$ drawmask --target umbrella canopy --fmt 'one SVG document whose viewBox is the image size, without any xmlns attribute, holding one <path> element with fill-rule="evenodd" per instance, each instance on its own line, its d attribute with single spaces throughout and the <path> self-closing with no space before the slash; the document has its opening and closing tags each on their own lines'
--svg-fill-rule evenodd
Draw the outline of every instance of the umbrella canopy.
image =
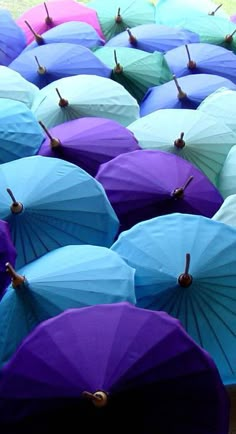
<svg viewBox="0 0 236 434">
<path fill-rule="evenodd" d="M 203 100 L 214 91 L 222 87 L 226 87 L 233 90 L 236 90 L 236 85 L 228 79 L 216 75 L 206 74 L 195 74 L 175 79 L 160 86 L 156 86 L 148 90 L 141 103 L 140 108 L 141 116 L 144 116 L 156 110 L 168 108 L 175 108 L 196 109 Z"/>
<path fill-rule="evenodd" d="M 33 155 L 37 153 L 44 139 L 44 135 L 41 130 L 35 117 L 32 112 L 24 103 L 10 99 L 0 98 L 0 164 L 9 162 L 10 161 Z"/>
<path fill-rule="evenodd" d="M 108 67 L 93 54 L 90 49 L 76 44 L 62 43 L 54 43 L 50 44 L 39 46 L 23 53 L 14 60 L 9 66 L 12 69 L 20 73 L 24 78 L 38 86 L 40 88 L 44 87 L 50 83 L 64 77 L 68 77 L 83 74 L 90 74 L 110 78 L 112 71 L 112 69 Z"/>
<path fill-rule="evenodd" d="M 205 43 L 191 43 L 193 44 L 183 45 L 167 52 L 165 56 L 168 65 L 172 72 L 176 77 L 180 77 L 191 74 L 197 74 L 201 73 L 219 75 L 228 79 L 235 83 L 236 83 L 236 58 L 234 53 L 222 47 Z"/>
<path fill-rule="evenodd" d="M 116 212 L 121 224 L 121 230 L 128 229 L 137 223 L 160 215 L 178 212 L 193 214 L 200 214 L 208 217 L 212 217 L 222 204 L 223 200 L 217 189 L 201 171 L 187 161 L 175 155 L 165 152 L 159 151 L 145 150 L 143 151 L 136 151 L 121 155 L 111 161 L 100 166 L 96 179 L 102 184 L 113 207 Z"/>
<path fill-rule="evenodd" d="M 163 54 L 158 52 L 150 53 L 140 50 L 135 50 L 131 48 L 121 47 L 115 49 L 111 47 L 103 47 L 95 51 L 95 55 L 105 64 L 110 68 L 112 68 L 111 78 L 124 86 L 128 90 L 130 94 L 140 102 L 147 91 L 150 87 L 162 84 L 171 80 L 172 78 L 172 74 L 165 59 Z"/>
<path fill-rule="evenodd" d="M 228 197 L 229 195 L 236 194 L 236 146 L 233 146 L 228 154 L 218 178 L 218 187 L 221 193 L 224 198 Z"/>
<path fill-rule="evenodd" d="M 51 129 L 50 131 L 42 124 L 43 129 L 45 130 L 48 137 L 43 143 L 38 152 L 39 155 L 60 158 L 76 164 L 93 176 L 95 176 L 100 165 L 110 160 L 123 153 L 134 151 L 140 149 L 137 141 L 132 132 L 117 122 L 109 119 L 92 117 L 93 118 L 82 118 L 66 122 Z"/>
<path fill-rule="evenodd" d="M 0 66 L 0 98 L 4 98 L 11 99 L 24 103 L 27 107 L 31 108 L 32 104 L 38 93 L 39 89 L 34 85 L 26 80 L 18 73 L 5 66 Z"/>
<path fill-rule="evenodd" d="M 128 27 L 134 27 L 139 25 L 151 23 L 155 23 L 155 7 L 152 3 L 145 0 L 109 0 L 109 2 L 106 0 L 94 0 L 89 2 L 89 6 L 97 12 L 99 20 L 101 24 L 102 30 L 107 40 L 124 31 Z"/>
<path fill-rule="evenodd" d="M 2 371 L 0 386 L 1 408 L 1 421 L 14 420 L 17 410 L 12 412 L 12 405 L 18 406 L 18 418 L 22 417 L 22 408 L 28 399 L 28 415 L 36 402 L 40 403 L 41 413 L 38 417 L 42 432 L 42 426 L 46 426 L 48 432 L 56 432 L 58 427 L 66 426 L 70 431 L 80 414 L 80 420 L 89 432 L 101 432 L 108 434 L 115 420 L 117 432 L 125 426 L 127 431 L 139 434 L 161 432 L 165 434 L 175 433 L 190 434 L 200 432 L 204 434 L 226 434 L 228 429 L 229 409 L 228 397 L 220 379 L 218 372 L 210 356 L 194 343 L 181 326 L 179 322 L 163 312 L 154 312 L 138 308 L 127 303 L 119 303 L 112 305 L 102 305 L 79 309 L 70 309 L 55 318 L 46 321 L 37 327 Z M 54 411 L 48 414 L 49 420 L 43 410 L 52 408 L 54 404 Z M 171 408 L 173 417 L 168 417 Z"/>
<path fill-rule="evenodd" d="M 15 22 L 10 13 L 6 10 L 0 8 L 0 65 L 8 66 L 11 61 L 17 57 L 22 51 L 26 45 L 26 40 L 23 32 L 19 26 Z"/>
<path fill-rule="evenodd" d="M 57 315 L 69 308 L 79 308 L 97 304 L 114 303 L 124 301 L 135 303 L 134 286 L 134 270 L 127 265 L 116 253 L 105 247 L 89 246 L 80 245 L 63 247 L 55 250 L 27 265 L 16 273 L 9 263 L 7 269 L 12 277 L 12 284 L 0 302 L 0 365 L 6 363 L 23 340 L 37 324 L 44 320 Z"/>
<path fill-rule="evenodd" d="M 228 196 L 224 201 L 224 202 L 220 208 L 217 212 L 212 218 L 214 220 L 219 221 L 231 226 L 236 227 L 236 194 L 235 194 Z"/>
<path fill-rule="evenodd" d="M 56 81 L 50 84 L 40 91 L 39 95 L 35 100 L 32 109 L 37 119 L 42 121 L 48 129 L 67 121 L 83 117 L 102 117 L 112 119 L 127 127 L 132 122 L 139 118 L 139 106 L 137 102 L 127 91 L 123 86 L 107 78 L 90 75 L 80 75 L 72 77 L 67 77 Z"/>
<path fill-rule="evenodd" d="M 93 49 L 99 46 L 104 45 L 104 39 L 100 37 L 96 31 L 91 25 L 84 22 L 70 21 L 61 24 L 48 30 L 41 35 L 37 34 L 30 25 L 35 41 L 31 42 L 25 49 L 24 51 L 27 51 L 38 46 L 39 45 L 55 43 L 69 43 L 78 44 L 88 48 Z"/>
<path fill-rule="evenodd" d="M 17 269 L 50 251 L 61 246 L 72 244 L 88 244 L 106 246 L 110 246 L 113 242 L 118 229 L 119 223 L 101 185 L 88 174 L 77 166 L 63 160 L 38 156 L 33 156 L 0 165 L 0 218 L 9 222 L 13 241 L 18 253 L 16 264 Z"/>
<path fill-rule="evenodd" d="M 234 23 L 236 23 L 236 15 L 232 15 L 231 17 L 230 15 L 230 20 Z"/>
<path fill-rule="evenodd" d="M 148 52 L 152 52 L 157 51 L 165 53 L 165 52 L 183 44 L 187 44 L 193 42 L 199 42 L 199 38 L 198 34 L 184 29 L 179 28 L 179 29 L 167 26 L 154 24 L 144 24 L 127 30 L 116 36 L 106 43 L 106 46 L 115 47 L 125 47 L 139 49 Z"/>
<path fill-rule="evenodd" d="M 179 110 L 171 109 L 165 109 L 163 110 L 158 110 L 150 114 L 139 119 L 130 125 L 129 128 L 134 134 L 142 148 L 147 149 L 158 149 L 170 152 L 188 160 L 201 170 L 216 186 L 218 174 L 221 170 L 228 153 L 232 146 L 236 145 L 236 134 L 232 132 L 230 128 L 226 126 L 224 122 L 198 110 L 191 110 L 183 109 Z"/>
<path fill-rule="evenodd" d="M 36 33 L 40 35 L 45 32 L 56 26 L 66 22 L 75 21 L 84 22 L 91 25 L 102 38 L 103 36 L 97 15 L 95 11 L 81 3 L 76 2 L 72 0 L 58 0 L 51 2 L 45 2 L 33 7 L 28 10 L 16 20 L 17 24 L 24 30 L 28 44 L 34 40 L 34 36 L 28 25 L 27 26 L 26 21 L 30 24 Z"/>
<path fill-rule="evenodd" d="M 211 354 L 217 366 L 225 384 L 236 384 L 236 370 L 235 347 L 236 325 L 235 317 L 236 307 L 236 290 L 235 286 L 236 270 L 236 259 L 235 255 L 236 243 L 236 230 L 226 225 L 204 217 L 194 215 L 172 214 L 141 223 L 125 233 L 121 234 L 119 239 L 112 248 L 136 270 L 135 277 L 137 304 L 146 308 L 166 311 L 171 315 L 178 318 L 190 336 Z"/>
<path fill-rule="evenodd" d="M 224 121 L 225 124 L 236 133 L 236 125 L 235 121 L 236 117 L 236 90 L 231 90 L 227 88 L 220 88 L 214 92 L 204 99 L 198 107 L 198 110 L 204 113 L 215 117 L 217 121 Z"/>
<path fill-rule="evenodd" d="M 2 220 L 0 220 L 0 300 L 5 290 L 9 284 L 10 282 L 10 278 L 6 272 L 5 270 L 5 266 L 6 262 L 11 262 L 14 266 L 16 257 L 16 251 L 12 241 L 9 228 L 8 223 Z"/>
</svg>

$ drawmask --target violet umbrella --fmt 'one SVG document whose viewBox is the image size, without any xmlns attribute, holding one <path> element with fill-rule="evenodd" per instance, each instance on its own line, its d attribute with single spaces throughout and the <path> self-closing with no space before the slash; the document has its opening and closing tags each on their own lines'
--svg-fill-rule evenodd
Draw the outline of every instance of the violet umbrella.
<svg viewBox="0 0 236 434">
<path fill-rule="evenodd" d="M 161 151 L 144 150 L 142 151 L 136 151 L 121 155 L 111 161 L 101 165 L 96 178 L 103 186 L 110 201 L 113 208 L 116 212 L 121 224 L 121 230 L 127 230 L 138 222 L 158 216 L 177 212 L 203 215 L 207 217 L 212 217 L 224 201 L 216 188 L 202 172 L 189 162 L 176 155 Z"/>
<path fill-rule="evenodd" d="M 116 432 L 121 432 L 125 425 L 126 432 L 141 434 L 153 434 L 159 432 L 163 434 L 227 434 L 229 426 L 229 403 L 228 396 L 215 365 L 210 356 L 195 343 L 184 330 L 179 321 L 162 312 L 156 312 L 138 308 L 128 303 L 119 303 L 111 305 L 102 305 L 79 309 L 71 309 L 40 324 L 24 342 L 2 371 L 0 381 L 0 416 L 4 433 L 10 428 L 17 434 L 21 429 L 24 434 L 31 432 L 38 433 L 55 433 L 62 430 L 72 431 L 77 424 L 85 426 L 88 433 L 96 432 L 106 434 L 111 433 L 111 427 L 116 423 Z"/>
<path fill-rule="evenodd" d="M 10 262 L 14 265 L 15 264 L 16 254 L 16 250 L 13 244 L 11 237 L 9 228 L 8 223 L 2 220 L 0 220 L 0 300 L 7 286 L 9 285 L 10 281 L 9 275 L 6 273 L 5 268 L 5 264 L 6 262 Z"/>
<path fill-rule="evenodd" d="M 39 149 L 38 154 L 44 156 L 60 158 L 75 164 L 87 171 L 90 175 L 95 176 L 100 165 L 112 159 L 121 154 L 137 150 L 140 148 L 136 139 L 132 132 L 117 122 L 110 119 L 95 117 L 85 117 L 63 123 L 49 130 L 45 127 L 43 123 L 39 122 L 47 135 L 48 136 Z"/>
</svg>

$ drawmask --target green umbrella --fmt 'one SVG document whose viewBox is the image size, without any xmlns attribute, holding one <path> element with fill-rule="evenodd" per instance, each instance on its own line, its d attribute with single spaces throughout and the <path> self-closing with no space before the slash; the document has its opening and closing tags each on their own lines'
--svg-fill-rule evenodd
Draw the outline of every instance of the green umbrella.
<svg viewBox="0 0 236 434">
<path fill-rule="evenodd" d="M 150 1 L 144 0 L 94 0 L 89 3 L 88 6 L 96 10 L 102 29 L 104 35 L 107 40 L 129 28 L 137 26 L 143 24 L 155 23 L 155 6 Z"/>
<path fill-rule="evenodd" d="M 224 198 L 226 198 L 231 195 L 236 194 L 236 146 L 233 146 L 229 152 L 219 176 L 218 182 L 218 186 L 219 190 Z"/>
<path fill-rule="evenodd" d="M 231 131 L 224 123 L 199 111 L 184 109 L 179 110 L 173 109 L 158 110 L 136 121 L 128 127 L 134 134 L 138 141 L 140 146 L 145 149 L 155 149 L 167 151 L 175 154 L 184 158 L 192 163 L 205 173 L 206 176 L 216 185 L 217 181 L 217 177 L 231 148 L 236 144 L 236 134 Z"/>
<path fill-rule="evenodd" d="M 235 194 L 228 196 L 224 201 L 224 202 L 220 208 L 217 212 L 212 218 L 214 220 L 219 221 L 226 224 L 231 226 L 236 227 L 236 194 Z"/>
<path fill-rule="evenodd" d="M 94 75 L 76 75 L 78 76 L 68 77 L 57 80 L 40 90 L 38 95 L 33 105 L 32 110 L 37 119 L 43 122 L 48 129 L 67 121 L 83 117 L 101 117 L 115 120 L 125 126 L 139 118 L 139 107 L 137 102 L 127 91 L 123 86 L 109 79 Z"/>
<path fill-rule="evenodd" d="M 198 110 L 205 113 L 215 117 L 216 118 L 225 122 L 226 125 L 230 128 L 236 133 L 236 91 L 231 90 L 227 88 L 221 88 L 211 94 L 206 98 L 202 102 L 197 109 Z"/>
<path fill-rule="evenodd" d="M 168 81 L 172 80 L 173 76 L 170 70 L 163 54 L 158 52 L 150 53 L 140 50 L 135 50 L 131 48 L 123 47 L 118 47 L 115 49 L 112 47 L 102 47 L 95 52 L 95 54 L 104 64 L 113 69 L 111 78 L 124 86 L 130 94 L 140 102 L 147 90 L 151 87 L 166 83 Z"/>
</svg>

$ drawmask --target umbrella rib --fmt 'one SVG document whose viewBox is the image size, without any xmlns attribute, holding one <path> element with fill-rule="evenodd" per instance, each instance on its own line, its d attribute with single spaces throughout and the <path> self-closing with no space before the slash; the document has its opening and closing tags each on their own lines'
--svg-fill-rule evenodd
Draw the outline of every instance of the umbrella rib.
<svg viewBox="0 0 236 434">
<path fill-rule="evenodd" d="M 203 296 L 202 298 L 206 304 L 209 306 L 213 313 L 217 316 L 233 336 L 236 337 L 236 333 L 233 332 L 224 321 L 217 313 L 212 307 L 210 304 L 208 305 L 208 303 L 204 298 Z M 222 307 L 226 310 L 234 315 L 235 315 L 235 312 L 233 311 L 222 303 L 221 303 L 216 299 L 210 295 L 208 294 L 207 293 L 208 298 L 212 300 L 215 304 L 217 304 L 221 307 Z M 203 288 L 206 290 L 207 290 L 207 288 Z M 232 300 L 235 301 L 235 299 Z"/>
<path fill-rule="evenodd" d="M 203 347 L 203 343 L 200 331 L 199 325 L 197 320 L 197 316 L 194 308 L 192 299 L 190 296 L 190 303 L 192 311 L 192 314 L 194 318 L 195 326 L 197 331 L 198 337 L 198 341 L 199 341 L 201 346 Z"/>
</svg>

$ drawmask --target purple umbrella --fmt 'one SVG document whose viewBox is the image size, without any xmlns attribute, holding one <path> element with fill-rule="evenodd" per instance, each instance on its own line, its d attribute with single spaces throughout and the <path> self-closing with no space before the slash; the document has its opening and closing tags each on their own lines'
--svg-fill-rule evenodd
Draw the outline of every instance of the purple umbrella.
<svg viewBox="0 0 236 434">
<path fill-rule="evenodd" d="M 116 212 L 121 224 L 121 230 L 127 230 L 138 222 L 162 215 L 179 212 L 181 213 L 196 214 L 202 215 L 208 217 L 212 217 L 219 208 L 223 202 L 223 199 L 218 191 L 206 176 L 202 172 L 189 162 L 176 155 L 161 151 L 144 150 L 131 152 L 117 157 L 111 161 L 100 166 L 96 179 L 102 184 L 111 203 L 113 208 Z"/>
<path fill-rule="evenodd" d="M 236 23 L 236 13 L 234 16 L 233 14 L 230 18 L 230 20 L 234 23 Z"/>
<path fill-rule="evenodd" d="M 10 280 L 9 276 L 6 272 L 6 268 L 5 266 L 6 262 L 11 262 L 9 263 L 15 264 L 16 255 L 16 251 L 11 238 L 9 227 L 7 222 L 0 220 L 0 299 L 1 299 L 6 289 L 10 282 Z"/>
<path fill-rule="evenodd" d="M 90 175 L 95 176 L 100 165 L 123 153 L 129 152 L 140 149 L 137 141 L 133 134 L 126 128 L 117 122 L 109 119 L 94 117 L 86 117 L 66 122 L 55 127 L 49 130 L 40 122 L 48 137 L 44 142 L 39 150 L 38 155 L 60 158 L 75 164 L 87 171 Z"/>
<path fill-rule="evenodd" d="M 7 365 L 3 368 L 0 383 L 1 412 L 0 418 L 6 422 L 4 428 L 12 428 L 12 432 L 50 433 L 74 431 L 74 426 L 85 426 L 88 433 L 103 433 L 120 432 L 142 434 L 228 434 L 229 406 L 228 397 L 214 363 L 209 355 L 196 344 L 183 329 L 179 321 L 162 312 L 141 309 L 124 302 L 112 305 L 103 305 L 86 308 L 68 310 L 62 314 L 41 324 L 24 342 Z M 31 419 L 19 420 L 31 412 Z M 12 423 L 18 416 L 18 422 Z"/>
</svg>

